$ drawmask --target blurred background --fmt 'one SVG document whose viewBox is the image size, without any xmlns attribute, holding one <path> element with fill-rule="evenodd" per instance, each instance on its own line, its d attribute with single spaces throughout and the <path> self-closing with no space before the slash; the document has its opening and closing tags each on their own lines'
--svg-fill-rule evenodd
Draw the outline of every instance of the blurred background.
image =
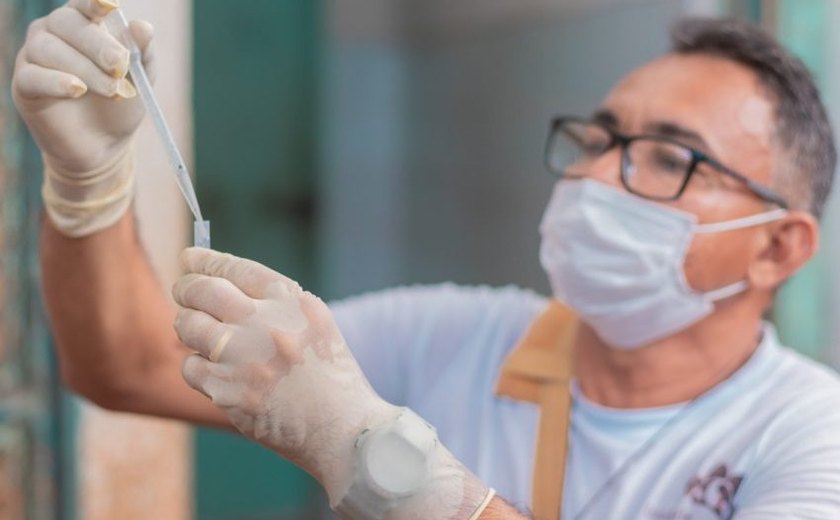
<svg viewBox="0 0 840 520">
<path fill-rule="evenodd" d="M 191 156 L 202 210 L 212 222 L 214 247 L 264 262 L 329 300 L 398 284 L 452 281 L 471 284 L 517 284 L 549 292 L 539 265 L 537 224 L 553 184 L 540 163 L 549 116 L 563 112 L 588 114 L 618 77 L 667 50 L 669 23 L 686 14 L 739 16 L 766 26 L 809 65 L 817 77 L 833 120 L 840 121 L 840 32 L 840 3 L 835 0 L 422 0 L 256 0 L 233 2 L 226 0 L 122 0 L 128 15 L 149 19 L 157 27 L 158 95 L 182 148 Z M 317 519 L 322 498 L 312 480 L 265 450 L 229 435 L 168 422 L 106 412 L 67 394 L 58 386 L 47 326 L 39 302 L 37 260 L 40 172 L 39 154 L 15 114 L 7 87 L 27 23 L 61 4 L 50 0 L 0 0 L 0 323 L 0 519 Z M 839 299 L 837 201 L 832 200 L 824 221 L 824 244 L 820 256 L 786 288 L 772 314 L 786 342 L 831 365 L 840 363 Z M 147 125 L 140 134 L 138 213 L 143 240 L 163 283 L 168 286 L 177 274 L 176 252 L 188 242 L 188 218 L 155 135 Z"/>
</svg>

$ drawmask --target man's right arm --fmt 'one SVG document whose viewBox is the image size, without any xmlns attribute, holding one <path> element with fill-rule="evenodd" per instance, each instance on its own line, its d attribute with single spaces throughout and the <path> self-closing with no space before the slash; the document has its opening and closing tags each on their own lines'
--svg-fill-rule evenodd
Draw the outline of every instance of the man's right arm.
<svg viewBox="0 0 840 520">
<path fill-rule="evenodd" d="M 227 427 L 229 423 L 222 413 L 206 398 L 186 385 L 181 375 L 182 361 L 189 352 L 179 341 L 172 327 L 175 311 L 153 272 L 140 243 L 132 215 L 129 211 L 117 223 L 94 234 L 80 238 L 70 238 L 58 231 L 47 216 L 43 220 L 41 235 L 41 263 L 45 304 L 53 330 L 63 380 L 70 388 L 105 408 L 175 418 L 212 426 Z"/>
<path fill-rule="evenodd" d="M 229 424 L 212 404 L 184 383 L 179 372 L 187 351 L 172 330 L 174 311 L 151 269 L 138 240 L 130 208 L 134 190 L 134 158 L 132 142 L 145 111 L 135 89 L 127 77 L 129 50 L 100 23 L 117 4 L 103 0 L 69 0 L 67 4 L 32 22 L 16 60 L 11 92 L 16 106 L 42 152 L 45 170 L 42 194 L 47 215 L 43 219 L 41 245 L 44 296 L 55 337 L 63 379 L 73 389 L 104 407 L 189 420 L 218 427 Z M 148 50 L 153 31 L 151 24 L 132 20 L 128 30 L 143 52 L 143 64 L 148 67 L 152 55 Z"/>
</svg>

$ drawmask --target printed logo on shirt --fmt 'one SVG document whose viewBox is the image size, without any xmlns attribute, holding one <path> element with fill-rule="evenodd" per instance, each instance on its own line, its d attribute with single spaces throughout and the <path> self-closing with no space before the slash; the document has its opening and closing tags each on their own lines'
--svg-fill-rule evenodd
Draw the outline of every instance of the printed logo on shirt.
<svg viewBox="0 0 840 520">
<path fill-rule="evenodd" d="M 741 475 L 731 475 L 725 463 L 716 467 L 707 477 L 693 477 L 687 485 L 686 493 L 694 503 L 706 507 L 715 513 L 718 518 L 725 519 L 732 515 L 734 497 L 743 479 Z"/>
<path fill-rule="evenodd" d="M 687 511 L 682 507 L 676 511 L 649 510 L 650 519 L 661 520 L 700 520 L 706 518 L 720 520 L 728 520 L 734 512 L 734 498 L 744 476 L 732 474 L 726 464 L 720 464 L 711 471 L 708 475 L 692 477 L 685 486 L 685 496 L 688 500 L 691 511 Z"/>
</svg>

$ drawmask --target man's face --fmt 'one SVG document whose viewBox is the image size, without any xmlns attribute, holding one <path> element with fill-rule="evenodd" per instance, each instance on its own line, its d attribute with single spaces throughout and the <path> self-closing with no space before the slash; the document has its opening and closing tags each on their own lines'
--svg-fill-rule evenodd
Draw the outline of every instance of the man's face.
<svg viewBox="0 0 840 520">
<path fill-rule="evenodd" d="M 597 112 L 600 120 L 611 121 L 617 131 L 627 134 L 657 134 L 666 135 L 707 154 L 732 169 L 765 185 L 770 185 L 772 166 L 776 156 L 771 136 L 773 125 L 773 105 L 762 92 L 757 76 L 744 66 L 722 58 L 700 54 L 690 55 L 670 54 L 641 67 L 621 80 L 608 95 Z M 758 252 L 757 227 L 722 233 L 695 236 L 686 258 L 685 271 L 689 285 L 699 291 L 712 290 L 743 279 L 750 259 Z M 767 204 L 734 180 L 706 165 L 701 165 L 681 197 L 667 205 L 695 214 L 701 223 L 723 221 L 766 211 Z M 619 153 L 613 151 L 594 164 L 589 174 L 598 180 L 622 189 L 619 177 Z"/>
</svg>

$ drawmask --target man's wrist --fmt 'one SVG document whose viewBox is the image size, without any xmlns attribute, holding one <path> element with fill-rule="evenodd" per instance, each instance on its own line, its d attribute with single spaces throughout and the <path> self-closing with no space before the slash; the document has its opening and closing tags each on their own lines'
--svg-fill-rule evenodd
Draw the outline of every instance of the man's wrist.
<svg viewBox="0 0 840 520">
<path fill-rule="evenodd" d="M 342 517 L 358 520 L 375 520 L 413 518 L 429 518 L 470 520 L 477 517 L 490 501 L 493 492 L 465 468 L 439 441 L 434 429 L 408 408 L 401 408 L 397 414 L 384 422 L 364 430 L 354 441 L 351 463 L 341 485 L 327 488 L 332 508 Z"/>
<path fill-rule="evenodd" d="M 357 441 L 361 435 L 394 419 L 401 413 L 402 408 L 381 400 L 366 408 L 366 412 L 361 416 L 357 416 L 358 422 L 337 428 L 329 433 L 334 435 L 337 429 L 340 433 L 336 437 L 315 443 L 326 447 L 312 456 L 311 469 L 310 473 L 319 481 L 327 493 L 332 507 L 346 494 L 353 480 L 356 466 L 355 458 Z"/>
<path fill-rule="evenodd" d="M 431 472 L 432 459 L 438 440 L 434 429 L 408 408 L 401 408 L 395 416 L 380 424 L 367 428 L 358 435 L 354 441 L 352 459 L 352 473 L 348 489 L 342 493 L 338 502 L 331 504 L 337 512 L 348 518 L 363 518 L 378 519 L 385 518 L 389 510 L 395 508 L 401 500 L 412 496 L 426 484 Z"/>
<path fill-rule="evenodd" d="M 58 231 L 67 236 L 74 237 L 86 236 L 109 226 L 119 220 L 128 209 L 132 201 L 134 192 L 134 162 L 133 147 L 129 145 L 123 151 L 101 167 L 93 171 L 80 174 L 65 172 L 51 164 L 49 157 L 44 159 L 45 167 L 42 194 L 46 212 Z"/>
<path fill-rule="evenodd" d="M 534 518 L 526 513 L 519 511 L 511 505 L 506 502 L 498 496 L 493 496 L 486 506 L 479 513 L 475 520 L 530 520 Z"/>
</svg>

